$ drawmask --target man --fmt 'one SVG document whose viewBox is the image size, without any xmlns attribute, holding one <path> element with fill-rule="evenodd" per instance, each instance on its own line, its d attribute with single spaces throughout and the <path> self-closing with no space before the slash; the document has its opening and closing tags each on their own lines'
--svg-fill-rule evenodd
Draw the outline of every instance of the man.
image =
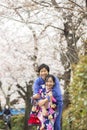
<svg viewBox="0 0 87 130">
<path fill-rule="evenodd" d="M 6 105 L 4 110 L 3 113 L 3 118 L 4 122 L 8 124 L 9 129 L 11 129 L 11 112 L 8 105 Z"/>
</svg>

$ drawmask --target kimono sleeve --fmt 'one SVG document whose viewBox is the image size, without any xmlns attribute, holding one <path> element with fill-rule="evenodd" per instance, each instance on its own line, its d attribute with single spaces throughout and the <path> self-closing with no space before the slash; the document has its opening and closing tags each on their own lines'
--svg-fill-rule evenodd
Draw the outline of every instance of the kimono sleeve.
<svg viewBox="0 0 87 130">
<path fill-rule="evenodd" d="M 36 79 L 33 85 L 33 94 L 38 94 L 40 89 L 39 79 Z"/>
</svg>

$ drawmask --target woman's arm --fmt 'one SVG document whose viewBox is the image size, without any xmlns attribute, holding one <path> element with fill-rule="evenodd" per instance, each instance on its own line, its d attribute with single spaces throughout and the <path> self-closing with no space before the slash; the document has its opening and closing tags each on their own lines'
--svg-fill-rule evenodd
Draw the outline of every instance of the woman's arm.
<svg viewBox="0 0 87 130">
<path fill-rule="evenodd" d="M 33 97 L 32 95 L 33 99 L 40 99 L 40 93 L 39 95 L 40 86 L 40 82 L 38 77 L 34 82 L 33 87 Z"/>
<path fill-rule="evenodd" d="M 35 99 L 39 99 L 40 98 L 40 94 L 36 93 L 38 94 L 33 95 L 32 98 Z"/>
<path fill-rule="evenodd" d="M 46 104 L 46 102 L 47 104 L 49 100 L 47 99 L 49 98 L 44 98 L 46 99 L 41 99 L 38 103 L 38 104 L 40 107 Z"/>
</svg>

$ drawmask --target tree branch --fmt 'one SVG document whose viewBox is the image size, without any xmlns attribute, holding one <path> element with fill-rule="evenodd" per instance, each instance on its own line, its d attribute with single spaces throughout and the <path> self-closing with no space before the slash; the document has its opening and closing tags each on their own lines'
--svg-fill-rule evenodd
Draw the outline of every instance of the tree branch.
<svg viewBox="0 0 87 130">
<path fill-rule="evenodd" d="M 0 88 L 6 100 L 6 95 L 2 87 L 2 84 L 0 80 Z"/>
<path fill-rule="evenodd" d="M 21 97 L 25 100 L 25 95 L 23 95 L 23 93 L 21 91 L 17 90 L 17 91 Z"/>
<path fill-rule="evenodd" d="M 26 94 L 26 92 L 23 87 L 18 84 L 15 86 L 19 87 L 17 88 L 23 91 L 21 92 L 25 92 L 23 93 Z"/>
<path fill-rule="evenodd" d="M 58 4 L 57 4 L 56 0 L 51 0 L 52 4 L 56 7 L 58 8 Z"/>
<path fill-rule="evenodd" d="M 41 6 L 47 7 L 51 6 L 51 4 L 43 1 L 42 2 L 38 2 L 34 0 L 31 0 L 36 4 L 37 4 Z M 49 5 L 46 5 L 47 4 Z"/>
<path fill-rule="evenodd" d="M 83 8 L 75 2 L 71 0 L 68 0 L 72 3 L 73 3 L 83 10 Z"/>
</svg>

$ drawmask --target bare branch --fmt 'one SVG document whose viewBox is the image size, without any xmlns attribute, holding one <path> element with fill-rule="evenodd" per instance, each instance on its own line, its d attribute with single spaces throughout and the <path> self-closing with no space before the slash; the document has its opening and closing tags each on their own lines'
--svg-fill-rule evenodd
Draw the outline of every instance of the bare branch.
<svg viewBox="0 0 87 130">
<path fill-rule="evenodd" d="M 24 19 L 18 11 L 19 10 L 15 9 L 14 10 L 16 13 L 21 19 L 25 24 L 25 20 Z"/>
<path fill-rule="evenodd" d="M 58 4 L 57 4 L 56 0 L 51 0 L 52 4 L 56 7 L 58 8 Z"/>
<path fill-rule="evenodd" d="M 3 16 L 5 15 L 1 16 L 0 17 L 9 19 L 10 20 L 17 21 L 15 22 L 26 23 L 24 21 L 18 20 L 8 16 Z"/>
<path fill-rule="evenodd" d="M 75 2 L 71 0 L 69 0 L 70 2 L 75 4 L 77 6 L 83 10 L 84 10 L 82 7 Z"/>
<path fill-rule="evenodd" d="M 64 29 L 57 27 L 53 25 L 49 25 L 49 26 L 62 31 L 64 32 Z"/>
<path fill-rule="evenodd" d="M 0 81 L 0 88 L 6 100 L 6 95 L 2 87 L 2 83 Z"/>
<path fill-rule="evenodd" d="M 83 20 L 86 16 L 84 13 L 83 16 L 79 18 L 78 19 L 76 26 L 77 25 L 75 28 L 75 30 L 77 30 L 82 22 Z"/>
<path fill-rule="evenodd" d="M 52 3 L 55 8 L 58 9 L 59 8 L 60 9 L 64 9 L 73 11 L 73 8 L 65 7 L 61 6 L 61 8 L 56 1 L 57 0 L 51 0 Z M 81 6 L 70 0 L 68 1 L 70 1 L 77 5 L 79 6 L 77 7 L 80 7 L 82 11 L 82 12 L 86 13 L 85 12 Z M 74 11 L 78 12 L 80 11 L 76 10 Z"/>
<path fill-rule="evenodd" d="M 36 4 L 37 4 L 41 6 L 47 7 L 51 6 L 51 4 L 47 2 L 41 1 L 43 2 L 38 2 L 34 0 L 31 0 Z"/>
<path fill-rule="evenodd" d="M 21 90 L 22 90 L 23 93 L 26 94 L 26 92 L 23 87 L 18 84 L 16 86 Z"/>
<path fill-rule="evenodd" d="M 23 93 L 21 91 L 17 90 L 17 91 L 21 97 L 25 100 L 25 95 L 23 95 Z"/>
<path fill-rule="evenodd" d="M 87 0 L 85 1 L 86 3 L 86 11 L 87 9 Z"/>
<path fill-rule="evenodd" d="M 12 9 L 10 8 L 9 7 L 2 4 L 0 4 L 0 6 L 8 9 Z"/>
</svg>

